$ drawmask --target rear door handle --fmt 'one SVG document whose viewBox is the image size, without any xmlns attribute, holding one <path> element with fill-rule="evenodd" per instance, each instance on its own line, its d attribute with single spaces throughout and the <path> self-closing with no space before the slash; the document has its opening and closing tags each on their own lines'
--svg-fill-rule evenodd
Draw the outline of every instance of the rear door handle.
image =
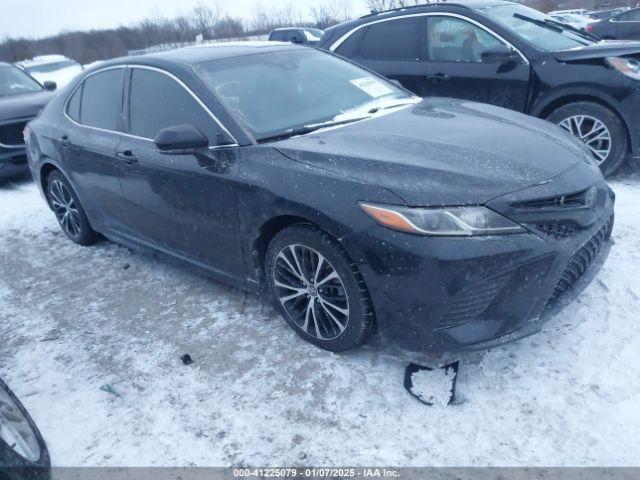
<svg viewBox="0 0 640 480">
<path fill-rule="evenodd" d="M 125 151 L 117 152 L 116 155 L 119 159 L 126 161 L 124 162 L 130 165 L 134 164 L 138 162 L 138 160 L 134 153 L 130 150 L 123 150 Z"/>
<path fill-rule="evenodd" d="M 433 83 L 441 83 L 446 81 L 450 79 L 450 78 L 447 74 L 441 73 L 437 73 L 432 75 L 428 75 L 426 78 Z"/>
<path fill-rule="evenodd" d="M 64 135 L 64 136 L 60 138 L 60 143 L 63 148 L 66 148 L 70 146 L 71 144 L 68 135 Z"/>
</svg>

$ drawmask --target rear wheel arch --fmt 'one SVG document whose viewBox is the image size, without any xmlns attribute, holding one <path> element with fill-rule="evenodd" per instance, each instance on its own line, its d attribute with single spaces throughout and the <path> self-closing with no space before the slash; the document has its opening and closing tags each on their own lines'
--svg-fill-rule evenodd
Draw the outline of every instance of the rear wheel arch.
<svg viewBox="0 0 640 480">
<path fill-rule="evenodd" d="M 47 183 L 49 175 L 54 171 L 60 171 L 58 167 L 51 163 L 47 162 L 41 166 L 40 171 L 40 184 L 42 188 L 42 191 L 46 191 L 47 187 Z"/>
</svg>

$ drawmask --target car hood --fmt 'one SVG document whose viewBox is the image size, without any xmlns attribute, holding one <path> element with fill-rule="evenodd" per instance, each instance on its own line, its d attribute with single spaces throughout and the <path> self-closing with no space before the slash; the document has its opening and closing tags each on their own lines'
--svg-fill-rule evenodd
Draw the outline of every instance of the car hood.
<svg viewBox="0 0 640 480">
<path fill-rule="evenodd" d="M 44 108 L 53 96 L 53 92 L 43 91 L 38 92 L 6 96 L 0 97 L 0 122 L 14 119 L 18 119 L 34 117 Z"/>
<path fill-rule="evenodd" d="M 602 41 L 595 44 L 573 49 L 554 52 L 555 58 L 562 62 L 566 62 L 602 58 L 612 56 L 623 56 L 640 54 L 640 42 L 636 41 Z"/>
<path fill-rule="evenodd" d="M 544 182 L 562 173 L 584 159 L 584 148 L 559 128 L 547 122 L 494 106 L 460 100 L 433 98 L 404 109 L 345 126 L 319 131 L 308 135 L 295 137 L 273 144 L 279 151 L 291 159 L 386 188 L 402 198 L 410 206 L 460 205 L 482 204 L 495 197 Z"/>
</svg>

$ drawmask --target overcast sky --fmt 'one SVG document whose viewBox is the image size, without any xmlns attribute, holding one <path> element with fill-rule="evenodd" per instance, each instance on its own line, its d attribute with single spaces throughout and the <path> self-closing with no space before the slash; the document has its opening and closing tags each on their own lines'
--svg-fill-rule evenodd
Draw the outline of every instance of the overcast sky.
<svg viewBox="0 0 640 480">
<path fill-rule="evenodd" d="M 0 38 L 4 36 L 17 37 L 39 37 L 52 35 L 64 30 L 84 30 L 94 28 L 107 28 L 134 23 L 148 15 L 156 9 L 167 16 L 173 16 L 178 13 L 187 11 L 200 1 L 206 4 L 207 0 L 0 0 Z M 302 13 L 306 15 L 310 6 L 326 0 L 221 0 L 224 13 L 245 18 L 252 18 L 259 7 L 267 9 L 281 7 L 291 4 Z M 350 0 L 354 13 L 366 13 L 363 0 Z"/>
</svg>

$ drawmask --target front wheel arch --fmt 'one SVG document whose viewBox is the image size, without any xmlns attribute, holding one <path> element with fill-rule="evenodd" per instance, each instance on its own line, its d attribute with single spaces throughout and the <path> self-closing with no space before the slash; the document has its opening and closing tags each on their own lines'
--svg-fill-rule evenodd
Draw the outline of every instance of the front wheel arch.
<svg viewBox="0 0 640 480">
<path fill-rule="evenodd" d="M 633 146 L 631 134 L 628 123 L 618 109 L 612 104 L 599 96 L 586 94 L 570 94 L 558 97 L 534 109 L 531 113 L 539 118 L 546 119 L 555 111 L 560 108 L 564 107 L 573 103 L 586 102 L 596 103 L 609 110 L 618 117 L 619 121 L 623 124 L 627 138 L 627 151 L 631 154 Z"/>
</svg>

